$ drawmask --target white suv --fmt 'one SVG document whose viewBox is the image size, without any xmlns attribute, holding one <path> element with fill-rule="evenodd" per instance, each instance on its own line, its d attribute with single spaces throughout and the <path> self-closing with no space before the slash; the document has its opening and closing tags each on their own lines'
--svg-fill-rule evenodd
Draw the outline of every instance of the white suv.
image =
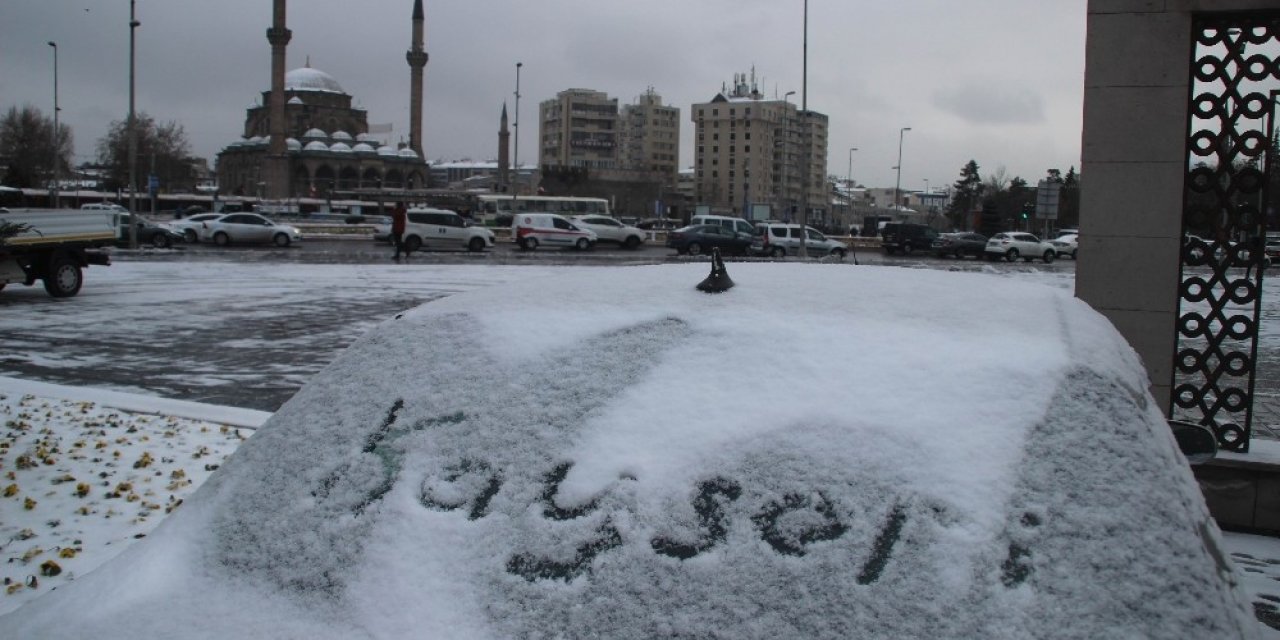
<svg viewBox="0 0 1280 640">
<path fill-rule="evenodd" d="M 1033 234 L 1022 232 L 1002 232 L 996 234 L 989 239 L 985 248 L 985 254 L 988 260 L 1004 259 L 1011 262 L 1021 258 L 1028 262 L 1036 258 L 1041 258 L 1046 263 L 1051 263 L 1057 256 L 1057 251 L 1052 243 L 1043 241 Z"/>
<path fill-rule="evenodd" d="M 407 211 L 405 229 L 402 239 L 404 248 L 411 253 L 423 247 L 438 248 L 465 248 L 470 251 L 477 252 L 494 246 L 495 241 L 493 232 L 483 227 L 473 226 L 460 215 L 448 210 L 428 208 L 414 208 Z"/>
<path fill-rule="evenodd" d="M 608 216 L 598 215 L 583 215 L 570 218 L 579 226 L 593 231 L 597 234 L 598 242 L 611 242 L 630 249 L 635 249 L 644 243 L 645 232 L 633 226 L 624 224 L 618 220 Z"/>
<path fill-rule="evenodd" d="M 775 223 L 757 225 L 755 238 L 750 247 L 750 251 L 755 254 L 776 257 L 783 257 L 789 254 L 798 255 L 801 239 L 801 227 L 797 224 Z M 843 260 L 849 248 L 844 243 L 826 238 L 823 234 L 810 227 L 804 227 L 807 234 L 805 238 L 806 251 L 812 255 L 832 255 Z"/>
</svg>

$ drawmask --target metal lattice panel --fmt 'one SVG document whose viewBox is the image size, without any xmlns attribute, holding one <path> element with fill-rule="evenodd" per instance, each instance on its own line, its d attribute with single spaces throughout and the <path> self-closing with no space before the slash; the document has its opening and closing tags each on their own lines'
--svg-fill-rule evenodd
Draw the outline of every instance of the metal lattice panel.
<svg viewBox="0 0 1280 640">
<path fill-rule="evenodd" d="M 1248 451 L 1252 423 L 1265 223 L 1274 150 L 1276 101 L 1280 98 L 1280 13 L 1211 14 L 1195 18 L 1189 118 L 1188 163 L 1183 202 L 1183 238 L 1173 397 L 1173 416 L 1212 426 L 1223 449 Z"/>
</svg>

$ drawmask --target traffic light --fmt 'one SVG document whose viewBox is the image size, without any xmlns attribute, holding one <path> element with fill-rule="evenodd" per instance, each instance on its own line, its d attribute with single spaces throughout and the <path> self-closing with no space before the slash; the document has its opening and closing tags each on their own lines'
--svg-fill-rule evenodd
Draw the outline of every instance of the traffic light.
<svg viewBox="0 0 1280 640">
<path fill-rule="evenodd" d="M 1031 203 L 1024 203 L 1021 212 L 1021 218 L 1026 221 L 1034 210 L 1034 205 Z"/>
</svg>

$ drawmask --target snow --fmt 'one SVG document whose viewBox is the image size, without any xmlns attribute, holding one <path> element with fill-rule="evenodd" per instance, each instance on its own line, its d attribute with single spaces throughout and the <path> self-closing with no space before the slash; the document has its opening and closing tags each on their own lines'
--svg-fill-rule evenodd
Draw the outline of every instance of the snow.
<svg viewBox="0 0 1280 640">
<path fill-rule="evenodd" d="M 1256 626 L 1193 480 L 1147 392 L 1141 364 L 1108 323 L 1064 288 L 987 275 L 849 265 L 731 264 L 736 288 L 713 297 L 693 290 L 706 265 L 557 270 L 544 279 L 518 279 L 437 300 L 380 324 L 319 373 L 145 539 L 103 565 L 0 619 L 16 637 L 216 637 L 862 637 L 1250 637 Z M 176 434 L 201 433 L 199 423 L 162 428 Z M 56 416 L 81 409 L 62 403 L 43 410 Z M 1017 299 L 1018 313 L 989 313 Z"/>
</svg>

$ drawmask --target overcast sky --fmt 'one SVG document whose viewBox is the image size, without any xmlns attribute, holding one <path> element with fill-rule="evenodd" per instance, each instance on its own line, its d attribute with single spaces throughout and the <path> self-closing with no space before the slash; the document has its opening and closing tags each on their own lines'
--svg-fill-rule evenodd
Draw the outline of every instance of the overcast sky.
<svg viewBox="0 0 1280 640">
<path fill-rule="evenodd" d="M 976 158 L 984 175 L 1001 167 L 1034 183 L 1049 168 L 1079 167 L 1083 85 L 1085 0 L 810 0 L 807 105 L 831 118 L 828 173 L 846 175 L 852 146 L 852 177 L 873 187 L 894 185 L 900 127 L 909 127 L 903 146 L 902 188 L 940 187 L 955 181 L 964 162 Z M 794 90 L 797 104 L 803 95 L 803 0 L 537 0 L 425 0 L 427 65 L 425 74 L 424 141 L 428 159 L 496 159 L 498 119 L 504 100 L 514 120 L 515 62 L 522 61 L 520 161 L 536 161 L 537 103 L 567 88 L 591 88 L 630 104 L 649 86 L 682 112 L 681 167 L 693 165 L 691 104 L 709 101 L 735 73 L 755 71 L 762 92 L 770 98 Z M 195 154 L 213 161 L 219 150 L 242 135 L 245 109 L 270 87 L 270 0 L 137 0 L 137 109 L 184 124 Z M 109 122 L 126 117 L 128 106 L 128 0 L 1 0 L 0 5 L 0 108 L 29 103 L 51 113 L 53 101 L 53 40 L 58 43 L 61 121 L 74 129 L 77 162 L 92 159 Z M 410 45 L 412 0 L 304 0 L 289 4 L 289 69 L 310 65 L 331 74 L 368 114 L 370 123 L 393 123 L 397 139 L 408 136 L 408 68 L 404 55 Z"/>
</svg>

